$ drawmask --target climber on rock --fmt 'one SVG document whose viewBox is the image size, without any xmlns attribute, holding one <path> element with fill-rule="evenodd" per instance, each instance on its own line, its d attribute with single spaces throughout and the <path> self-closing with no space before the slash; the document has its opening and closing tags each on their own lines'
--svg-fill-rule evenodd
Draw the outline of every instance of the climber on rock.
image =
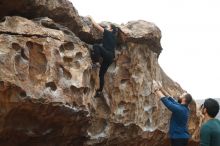
<svg viewBox="0 0 220 146">
<path fill-rule="evenodd" d="M 170 122 L 169 132 L 169 136 L 171 143 L 172 146 L 187 146 L 190 136 L 188 130 L 188 121 L 190 112 L 188 107 L 192 100 L 191 94 L 185 93 L 179 97 L 178 96 L 178 101 L 175 100 L 167 94 L 167 92 L 160 87 L 162 86 L 157 86 L 160 84 L 158 84 L 154 87 L 153 92 L 158 96 L 159 96 L 164 105 L 172 112 L 172 114 Z"/>
<path fill-rule="evenodd" d="M 98 64 L 97 63 L 100 63 L 101 65 L 99 73 L 99 77 L 100 85 L 99 89 L 96 91 L 96 95 L 95 97 L 102 95 L 102 91 L 104 86 L 104 78 L 105 74 L 110 66 L 114 60 L 115 56 L 115 50 L 117 42 L 117 39 L 118 29 L 115 25 L 111 24 L 109 28 L 110 29 L 104 28 L 98 24 L 89 16 L 93 24 L 99 31 L 103 33 L 103 35 L 102 44 L 97 44 L 93 45 L 93 48 L 91 52 L 91 58 L 94 64 L 93 66 Z M 101 59 L 102 59 L 101 63 L 99 62 L 100 60 Z"/>
</svg>

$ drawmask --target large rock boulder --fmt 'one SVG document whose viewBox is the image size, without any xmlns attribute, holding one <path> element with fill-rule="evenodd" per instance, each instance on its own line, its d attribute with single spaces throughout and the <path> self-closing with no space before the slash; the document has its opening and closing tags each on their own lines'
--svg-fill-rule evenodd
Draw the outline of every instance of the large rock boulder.
<svg viewBox="0 0 220 146">
<path fill-rule="evenodd" d="M 158 57 L 162 49 L 160 44 L 161 34 L 159 28 L 152 23 L 144 21 L 134 21 L 120 27 L 121 29 L 115 62 L 111 65 L 106 75 L 106 81 L 103 98 L 95 98 L 93 97 L 98 86 L 98 73 L 99 69 L 92 69 L 88 43 L 99 42 L 101 36 L 93 27 L 89 19 L 80 17 L 75 9 L 69 1 L 65 0 L 22 0 L 18 1 L 12 0 L 4 0 L 0 2 L 0 15 L 2 19 L 0 23 L 0 113 L 0 145 L 9 146 L 25 145 L 38 146 L 51 146 L 55 145 L 59 146 L 102 145 L 121 145 L 166 146 L 168 142 L 167 136 L 167 132 L 169 124 L 170 113 L 152 92 L 152 87 L 153 81 L 161 82 L 164 88 L 172 95 L 176 97 L 184 92 L 180 85 L 170 79 L 161 68 L 158 63 Z M 193 136 L 191 145 L 196 146 L 195 141 L 197 139 L 199 120 L 196 114 L 196 106 L 194 102 L 190 107 L 192 111 L 189 129 Z"/>
<path fill-rule="evenodd" d="M 18 0 L 20 1 L 14 0 L 2 0 L 0 3 L 0 18 L 1 18 L 5 16 L 22 16 L 31 19 L 41 17 L 48 17 L 54 20 L 55 22 L 67 27 L 73 32 L 83 41 L 87 43 L 96 43 L 100 42 L 101 36 L 100 32 L 97 31 L 92 25 L 91 20 L 85 17 L 80 17 L 77 11 L 73 6 L 72 3 L 67 0 Z M 150 31 L 152 31 L 152 33 L 155 26 L 152 27 L 150 23 L 147 27 L 146 25 L 146 27 L 151 29 L 143 29 L 143 25 L 140 23 L 136 25 L 135 24 L 136 28 L 131 27 L 134 22 L 130 23 L 128 23 L 128 28 L 132 30 L 134 29 L 138 29 L 138 27 L 140 27 L 139 29 L 144 30 L 144 33 L 140 32 L 139 34 L 132 34 L 132 38 L 129 30 L 125 30 L 125 35 L 122 31 L 121 36 L 123 42 L 127 40 L 128 39 L 134 41 L 140 41 L 147 40 L 149 45 L 150 44 L 157 47 L 157 53 L 160 53 L 161 49 L 160 42 L 160 40 L 156 39 L 159 37 L 158 36 L 155 38 Z M 149 30 L 147 31 L 149 31 L 147 36 L 144 35 L 145 31 Z M 160 29 L 155 28 L 158 30 Z M 155 39 L 154 41 L 152 40 Z"/>
<path fill-rule="evenodd" d="M 0 18 L 1 18 L 5 16 L 23 16 L 23 17 L 31 19 L 39 17 L 48 17 L 52 19 L 56 22 L 62 25 L 67 27 L 83 40 L 83 41 L 92 43 L 95 42 L 99 41 L 101 36 L 93 27 L 89 27 L 91 26 L 91 22 L 86 18 L 82 19 L 78 14 L 77 10 L 75 9 L 70 1 L 66 0 L 18 0 L 20 1 L 14 0 L 1 0 L 0 5 Z"/>
</svg>

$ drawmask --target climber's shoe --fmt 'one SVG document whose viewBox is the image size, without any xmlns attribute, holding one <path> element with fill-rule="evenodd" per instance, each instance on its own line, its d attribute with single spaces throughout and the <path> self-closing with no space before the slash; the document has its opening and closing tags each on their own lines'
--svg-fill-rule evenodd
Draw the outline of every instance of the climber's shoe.
<svg viewBox="0 0 220 146">
<path fill-rule="evenodd" d="M 93 64 L 92 65 L 92 69 L 95 69 L 100 68 L 100 64 L 99 63 L 95 63 Z"/>
<path fill-rule="evenodd" d="M 103 97 L 103 93 L 100 91 L 96 91 L 96 96 L 95 94 L 94 98 L 100 97 Z"/>
<path fill-rule="evenodd" d="M 88 44 L 87 46 L 90 51 L 94 51 L 93 46 L 93 45 Z"/>
</svg>

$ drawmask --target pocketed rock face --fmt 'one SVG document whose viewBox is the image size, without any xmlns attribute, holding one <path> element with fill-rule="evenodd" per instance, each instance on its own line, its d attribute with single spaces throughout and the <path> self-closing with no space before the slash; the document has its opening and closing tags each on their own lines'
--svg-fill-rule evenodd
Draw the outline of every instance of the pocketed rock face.
<svg viewBox="0 0 220 146">
<path fill-rule="evenodd" d="M 0 89 L 0 103 L 1 107 L 0 130 L 0 145 L 43 145 L 47 146 L 56 144 L 61 145 L 82 145 L 87 138 L 87 131 L 90 119 L 86 101 L 91 99 L 95 86 L 95 81 L 92 77 L 90 60 L 86 45 L 73 35 L 70 37 L 62 31 L 46 28 L 22 17 L 6 17 L 4 21 L 0 23 L 0 66 L 1 70 L 0 75 L 1 84 Z"/>
<path fill-rule="evenodd" d="M 64 25 L 70 21 L 64 17 L 60 23 L 54 15 L 53 20 L 44 16 L 51 16 L 53 11 L 49 7 L 44 7 L 47 11 L 39 9 L 38 15 L 34 15 L 28 14 L 26 8 L 22 11 L 18 5 L 13 13 L 24 16 L 5 17 L 0 23 L 0 137 L 0 145 L 7 146 L 24 146 L 28 145 L 35 146 L 101 146 L 106 145 L 111 146 L 115 145 L 122 146 L 168 146 L 167 132 L 169 123 L 170 113 L 162 104 L 159 98 L 152 94 L 152 85 L 153 81 L 161 82 L 164 88 L 172 95 L 176 97 L 184 92 L 178 84 L 174 82 L 163 72 L 158 63 L 158 57 L 162 49 L 160 45 L 161 32 L 158 27 L 151 23 L 143 21 L 134 21 L 120 27 L 119 44 L 117 49 L 115 62 L 111 65 L 106 75 L 105 80 L 104 98 L 93 98 L 95 91 L 98 87 L 98 69 L 92 69 L 89 49 L 89 45 L 84 42 L 85 37 L 80 36 L 74 30 L 83 28 L 79 25 L 73 26 Z M 191 108 L 192 112 L 189 127 L 190 131 L 193 135 L 192 146 L 197 146 L 196 142 L 198 131 L 199 119 L 196 113 L 196 105 L 192 103 Z M 63 14 L 74 16 L 72 21 L 81 23 L 97 33 L 90 23 L 88 19 L 79 17 L 73 6 L 70 12 L 62 11 Z M 14 4 L 2 1 L 0 5 L 8 8 L 8 11 L 0 11 L 1 16 L 6 16 Z M 92 39 L 97 40 L 101 37 L 96 36 L 90 31 L 85 33 L 90 43 Z M 61 1 L 54 0 L 53 4 L 63 4 L 64 9 L 68 1 L 60 0 Z M 46 1 L 42 1 L 32 0 L 29 10 L 34 5 L 40 4 Z M 35 18 L 31 20 L 23 17 Z M 22 0 L 20 4 L 28 1 Z M 51 1 L 47 1 L 49 5 Z"/>
<path fill-rule="evenodd" d="M 52 19 L 56 22 L 62 25 L 67 27 L 83 40 L 83 41 L 88 42 L 96 42 L 100 40 L 101 36 L 93 27 L 89 27 L 91 26 L 91 21 L 86 18 L 82 19 L 78 14 L 77 10 L 75 9 L 70 1 L 66 0 L 18 0 L 20 1 L 14 0 L 1 0 L 0 3 L 0 18 L 4 17 L 5 16 L 22 16 L 31 19 L 39 17 L 48 17 Z"/>
</svg>

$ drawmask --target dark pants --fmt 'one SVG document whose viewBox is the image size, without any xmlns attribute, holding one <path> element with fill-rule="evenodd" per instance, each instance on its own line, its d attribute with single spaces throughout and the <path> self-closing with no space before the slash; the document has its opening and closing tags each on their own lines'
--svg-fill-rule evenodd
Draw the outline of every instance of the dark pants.
<svg viewBox="0 0 220 146">
<path fill-rule="evenodd" d="M 171 139 L 171 146 L 187 146 L 188 142 L 188 139 Z"/>
<path fill-rule="evenodd" d="M 93 49 L 91 53 L 91 57 L 93 62 L 99 62 L 99 61 L 101 57 L 103 61 L 102 61 L 99 73 L 100 85 L 100 89 L 99 87 L 98 91 L 102 91 L 104 86 L 104 78 L 106 71 L 107 73 L 108 68 L 112 63 L 114 59 L 114 54 L 111 52 L 107 50 L 103 47 L 99 45 L 95 44 L 97 45 L 93 45 Z"/>
</svg>

